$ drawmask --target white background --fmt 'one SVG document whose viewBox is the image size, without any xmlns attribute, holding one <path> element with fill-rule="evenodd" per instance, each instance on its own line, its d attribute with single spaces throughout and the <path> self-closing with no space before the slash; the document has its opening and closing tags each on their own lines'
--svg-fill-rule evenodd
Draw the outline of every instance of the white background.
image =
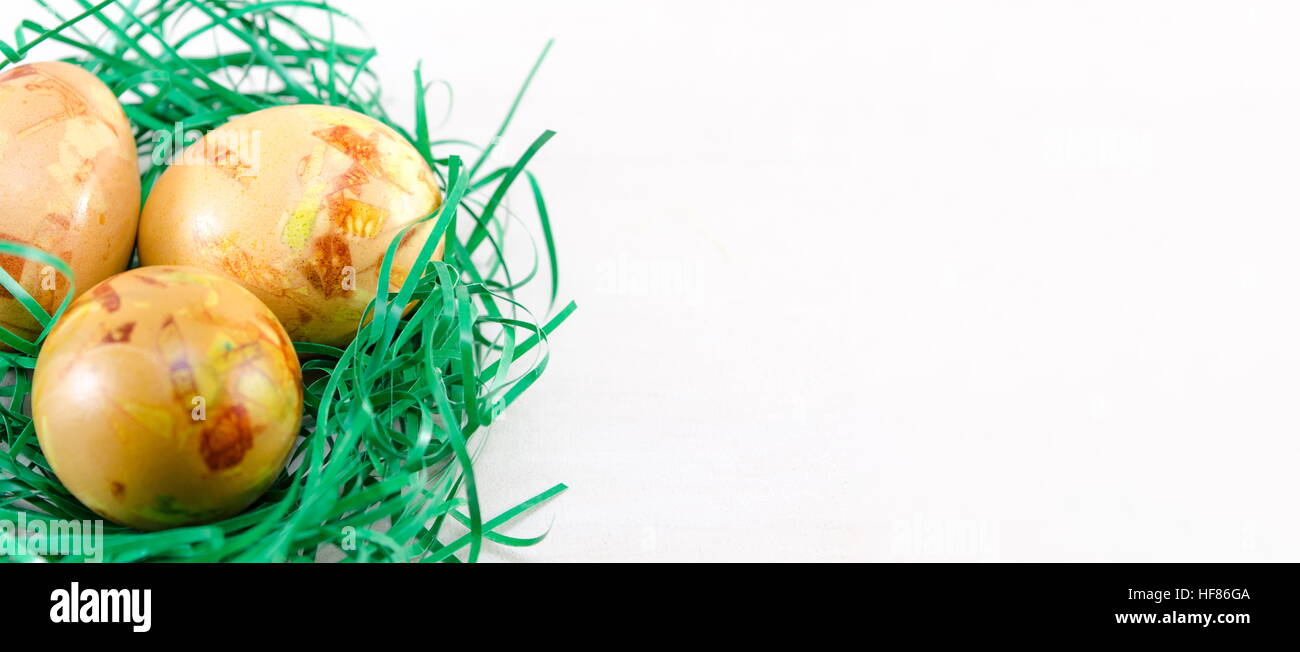
<svg viewBox="0 0 1300 652">
<path fill-rule="evenodd" d="M 410 107 L 409 73 L 416 60 L 455 88 L 454 113 L 436 135 L 487 141 L 546 37 L 558 41 L 499 151 L 510 160 L 546 127 L 560 133 L 534 162 L 554 215 L 562 265 L 562 294 L 581 308 L 553 339 L 553 365 L 492 433 L 477 471 L 492 513 L 563 480 L 571 491 L 508 531 L 526 537 L 553 525 L 551 537 L 535 549 L 487 551 L 494 560 L 816 560 L 1195 561 L 1296 560 L 1300 369 L 1300 6 L 1279 2 L 472 2 L 338 1 L 370 27 L 399 113 Z M 0 26 L 36 11 L 5 1 Z"/>
</svg>

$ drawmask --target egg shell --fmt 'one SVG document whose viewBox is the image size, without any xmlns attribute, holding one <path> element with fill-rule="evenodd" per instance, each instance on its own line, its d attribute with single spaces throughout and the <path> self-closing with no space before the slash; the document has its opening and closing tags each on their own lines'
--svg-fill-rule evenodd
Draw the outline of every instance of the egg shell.
<svg viewBox="0 0 1300 652">
<path fill-rule="evenodd" d="M 72 267 L 78 293 L 127 267 L 133 249 L 140 210 L 141 184 L 133 133 L 117 97 L 98 78 L 80 67 L 60 62 L 24 64 L 0 73 L 0 239 L 30 245 L 61 258 Z M 67 294 L 69 281 L 46 264 L 15 255 L 0 254 L 0 265 L 49 312 L 53 312 Z M 40 333 L 38 323 L 8 291 L 0 286 L 0 325 L 30 340 Z"/>
<path fill-rule="evenodd" d="M 414 147 L 399 134 L 377 120 L 346 109 L 316 105 L 292 105 L 261 110 L 232 120 L 191 145 L 157 180 L 143 210 L 139 242 L 142 264 L 188 264 L 228 275 L 250 289 L 273 310 L 294 340 L 344 346 L 353 338 L 368 303 L 375 297 L 385 250 L 402 228 L 436 211 L 443 201 L 435 175 Z M 389 289 L 398 290 L 434 226 L 431 219 L 405 233 L 393 261 Z M 443 243 L 439 242 L 433 259 L 441 259 Z"/>
<path fill-rule="evenodd" d="M 229 279 L 193 267 L 140 267 L 105 280 L 74 301 L 46 339 L 35 367 L 32 395 L 33 418 L 42 451 L 61 482 L 87 507 L 113 521 L 146 531 L 209 522 L 237 514 L 262 495 L 283 468 L 300 426 L 303 400 L 300 364 L 289 338 L 272 313 L 256 297 Z"/>
</svg>

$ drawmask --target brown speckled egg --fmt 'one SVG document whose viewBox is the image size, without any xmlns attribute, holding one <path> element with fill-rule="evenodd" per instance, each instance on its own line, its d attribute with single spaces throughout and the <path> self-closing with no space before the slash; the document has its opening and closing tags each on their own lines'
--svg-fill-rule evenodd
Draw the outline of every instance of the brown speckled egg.
<svg viewBox="0 0 1300 652">
<path fill-rule="evenodd" d="M 393 130 L 374 119 L 346 109 L 315 105 L 293 105 L 262 110 L 233 120 L 191 145 L 161 176 L 148 197 L 141 220 L 139 244 L 142 264 L 188 264 L 228 275 L 250 289 L 273 310 L 294 340 L 343 346 L 353 338 L 365 307 L 376 295 L 381 264 L 387 247 L 401 228 L 435 211 L 442 203 L 436 177 L 414 147 Z M 393 261 L 390 290 L 400 287 L 433 226 L 431 220 L 407 232 Z M 434 259 L 441 259 L 441 242 Z"/>
<path fill-rule="evenodd" d="M 117 97 L 91 73 L 65 62 L 25 64 L 0 72 L 0 239 L 31 245 L 63 259 L 73 269 L 78 293 L 125 269 L 133 249 L 140 210 L 140 179 L 133 133 Z M 0 255 L 0 265 L 49 312 L 53 312 L 68 292 L 69 282 L 44 264 L 13 255 Z M 0 287 L 0 325 L 31 341 L 39 332 L 38 323 L 4 287 Z"/>
<path fill-rule="evenodd" d="M 253 295 L 229 279 L 194 268 L 163 266 L 138 268 L 109 278 L 75 300 L 45 341 L 35 368 L 32 399 L 33 418 L 41 448 L 59 480 L 90 509 L 116 522 L 146 531 L 214 521 L 239 513 L 265 492 L 283 468 L 299 429 L 303 400 L 300 365 L 289 338 L 270 310 Z"/>
</svg>

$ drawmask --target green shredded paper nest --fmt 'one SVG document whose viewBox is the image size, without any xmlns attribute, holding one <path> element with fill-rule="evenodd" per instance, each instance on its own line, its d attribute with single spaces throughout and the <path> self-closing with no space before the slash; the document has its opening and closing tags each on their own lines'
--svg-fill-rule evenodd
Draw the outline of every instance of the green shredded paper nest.
<svg viewBox="0 0 1300 652">
<path fill-rule="evenodd" d="M 396 293 L 379 293 L 347 349 L 298 342 L 305 387 L 303 427 L 286 467 L 267 494 L 242 514 L 213 524 L 146 533 L 107 523 L 101 547 L 104 561 L 258 562 L 309 561 L 340 556 L 346 561 L 476 561 L 485 542 L 508 546 L 533 546 L 545 537 L 517 538 L 498 532 L 510 520 L 562 493 L 566 486 L 559 484 L 497 515 L 481 512 L 470 444 L 541 376 L 548 361 L 547 336 L 575 310 L 573 302 L 556 309 L 558 267 L 549 218 L 538 181 L 525 167 L 554 133 L 543 132 L 512 164 L 499 166 L 489 161 L 547 51 L 538 58 L 490 145 L 481 148 L 462 140 L 432 140 L 425 105 L 430 86 L 416 67 L 414 128 L 397 124 L 383 108 L 380 81 L 371 66 L 377 50 L 336 41 L 336 26 L 356 21 L 327 3 L 302 0 L 76 0 L 79 13 L 60 12 L 42 0 L 34 0 L 45 19 L 22 21 L 10 42 L 0 41 L 0 70 L 27 59 L 42 42 L 59 42 L 81 53 L 67 60 L 96 74 L 121 98 L 144 160 L 173 133 L 213 130 L 237 115 L 286 104 L 325 104 L 345 107 L 376 118 L 407 138 L 436 172 L 448 201 L 423 220 L 435 223 L 413 272 Z M 0 281 L 45 328 L 33 342 L 0 328 L 0 336 L 15 352 L 0 353 L 0 520 L 34 522 L 99 519 L 59 482 L 39 448 L 29 406 L 33 371 L 42 340 L 70 303 L 73 292 L 51 316 L 7 273 L 0 269 Z M 508 228 L 523 219 L 507 199 L 515 185 L 542 236 L 529 239 L 532 263 L 526 271 L 509 266 L 505 252 Z M 519 301 L 518 290 L 542 277 L 549 277 L 547 316 L 537 318 Z M 0 252 L 49 264 L 74 283 L 68 265 L 48 253 L 19 243 L 0 241 Z M 237 45 L 200 56 L 185 55 L 199 40 L 219 36 Z M 80 556 L 0 555 L 0 561 L 82 561 Z M 388 288 L 389 266 L 404 229 L 389 245 L 378 286 Z M 142 179 L 145 195 L 166 166 L 151 162 Z M 438 242 L 446 235 L 446 262 L 430 260 Z M 308 31 L 313 19 L 329 29 Z"/>
</svg>

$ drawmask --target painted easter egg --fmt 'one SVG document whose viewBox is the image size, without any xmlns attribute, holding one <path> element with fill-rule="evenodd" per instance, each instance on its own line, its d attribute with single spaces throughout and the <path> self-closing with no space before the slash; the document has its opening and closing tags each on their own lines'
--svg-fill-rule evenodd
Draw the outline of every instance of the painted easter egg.
<svg viewBox="0 0 1300 652">
<path fill-rule="evenodd" d="M 142 263 L 191 265 L 230 276 L 252 291 L 273 310 L 294 340 L 342 346 L 353 338 L 368 303 L 377 295 L 381 265 L 389 245 L 402 229 L 439 209 L 442 199 L 435 174 L 413 146 L 398 133 L 374 119 L 346 109 L 314 105 L 295 105 L 266 109 L 234 119 L 189 146 L 160 177 L 148 197 L 141 220 L 139 244 Z M 432 219 L 404 233 L 394 257 L 388 290 L 396 291 L 408 275 L 433 226 Z M 442 242 L 433 257 L 441 259 Z"/>
<path fill-rule="evenodd" d="M 72 267 L 78 293 L 127 267 L 134 244 L 140 209 L 140 178 L 133 133 L 117 97 L 96 76 L 74 65 L 58 62 L 26 64 L 0 72 L 0 239 L 30 245 L 61 258 Z M 69 281 L 46 264 L 11 254 L 0 254 L 0 266 L 49 312 L 53 312 L 67 294 Z M 0 325 L 30 341 L 39 334 L 38 323 L 7 289 L 0 287 Z"/>
<path fill-rule="evenodd" d="M 227 278 L 194 268 L 160 266 L 133 269 L 105 280 L 76 299 L 45 341 L 33 375 L 32 410 L 40 447 L 58 478 L 86 507 L 115 522 L 147 531 L 210 522 L 239 513 L 264 493 L 280 473 L 299 430 L 303 400 L 300 364 L 287 334 L 271 312 L 255 296 Z"/>
</svg>

